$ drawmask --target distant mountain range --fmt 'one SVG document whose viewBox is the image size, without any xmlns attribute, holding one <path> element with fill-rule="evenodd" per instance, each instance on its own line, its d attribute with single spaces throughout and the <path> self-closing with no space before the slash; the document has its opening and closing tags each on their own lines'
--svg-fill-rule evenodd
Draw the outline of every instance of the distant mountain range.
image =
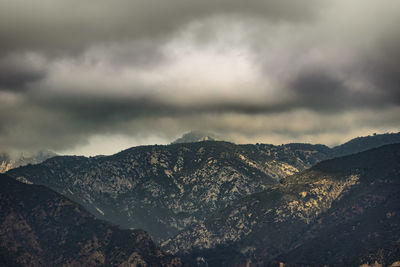
<svg viewBox="0 0 400 267">
<path fill-rule="evenodd" d="M 111 224 L 97 219 L 86 211 L 79 205 L 43 186 L 29 185 L 20 182 L 0 173 L 0 266 L 155 266 L 182 266 L 181 261 L 177 258 L 162 251 L 151 240 L 147 233 L 141 230 L 122 230 Z"/>
<path fill-rule="evenodd" d="M 382 146 L 384 145 L 396 143 L 400 143 L 400 132 L 398 133 L 374 134 L 369 136 L 359 137 L 353 139 L 341 145 L 337 146 L 333 148 L 333 155 L 336 157 L 353 154 Z"/>
<path fill-rule="evenodd" d="M 385 145 L 395 143 L 400 143 L 400 133 L 393 133 L 377 134 L 375 133 L 372 135 L 360 137 L 355 138 L 343 144 L 333 147 L 330 152 L 331 157 L 337 157 L 345 155 L 349 155 Z M 192 131 L 187 133 L 186 133 L 181 137 L 172 142 L 171 144 L 184 143 L 191 143 L 205 141 L 221 141 L 225 139 L 216 136 L 215 134 L 203 131 Z"/>
<path fill-rule="evenodd" d="M 9 170 L 7 174 L 22 182 L 44 185 L 75 201 L 97 216 L 125 228 L 139 228 L 148 231 L 152 238 L 165 249 L 182 257 L 186 263 L 196 266 L 264 266 L 278 263 L 311 265 L 336 264 L 353 266 L 376 261 L 390 265 L 400 257 L 396 244 L 400 237 L 398 225 L 399 171 L 399 153 L 400 133 L 356 138 L 342 145 L 332 148 L 323 145 L 291 144 L 277 146 L 264 144 L 242 145 L 219 141 L 180 142 L 164 146 L 144 146 L 131 148 L 111 156 L 94 157 L 62 156 L 53 157 L 41 163 Z M 364 242 L 356 249 L 352 248 L 355 239 Z M 311 251 L 314 244 L 320 244 L 320 250 Z M 341 225 L 343 232 L 339 233 L 336 224 Z M 329 242 L 336 244 L 337 248 L 329 247 Z M 363 151 L 363 153 L 342 157 L 347 155 Z M 370 224 L 361 224 L 365 218 Z M 314 255 L 308 259 L 301 255 Z M 370 150 L 388 144 L 392 145 Z M 383 221 L 384 217 L 391 220 Z"/>
<path fill-rule="evenodd" d="M 13 168 L 15 168 L 29 164 L 37 164 L 43 162 L 43 161 L 52 157 L 57 156 L 57 154 L 53 152 L 49 151 L 45 150 L 47 151 L 41 151 L 34 153 L 18 153 L 14 155 L 9 154 L 4 152 L 0 153 L 0 173 L 3 173 Z"/>
</svg>

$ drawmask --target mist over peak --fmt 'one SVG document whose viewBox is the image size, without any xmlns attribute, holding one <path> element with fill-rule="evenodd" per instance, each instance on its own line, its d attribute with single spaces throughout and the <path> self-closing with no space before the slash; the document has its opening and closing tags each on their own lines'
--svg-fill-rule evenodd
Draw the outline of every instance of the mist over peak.
<svg viewBox="0 0 400 267">
<path fill-rule="evenodd" d="M 205 131 L 191 131 L 184 134 L 180 137 L 172 142 L 171 144 L 184 143 L 188 143 L 204 141 L 216 141 L 220 139 L 217 139 L 215 134 Z"/>
</svg>

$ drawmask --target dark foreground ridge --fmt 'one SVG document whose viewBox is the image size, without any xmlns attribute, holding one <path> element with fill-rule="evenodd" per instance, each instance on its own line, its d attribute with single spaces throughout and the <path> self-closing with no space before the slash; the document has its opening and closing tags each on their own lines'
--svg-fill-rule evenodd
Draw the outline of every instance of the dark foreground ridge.
<svg viewBox="0 0 400 267">
<path fill-rule="evenodd" d="M 95 218 L 79 205 L 43 186 L 23 184 L 6 175 L 0 174 L 0 266 L 181 266 L 181 261 L 177 258 L 160 250 L 152 241 L 146 232 L 139 230 L 122 230 L 115 226 Z"/>
</svg>

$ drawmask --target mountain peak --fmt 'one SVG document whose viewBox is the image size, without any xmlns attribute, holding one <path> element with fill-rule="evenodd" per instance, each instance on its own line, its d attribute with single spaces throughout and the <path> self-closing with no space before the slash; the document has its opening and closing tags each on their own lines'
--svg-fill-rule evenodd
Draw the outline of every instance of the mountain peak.
<svg viewBox="0 0 400 267">
<path fill-rule="evenodd" d="M 15 168 L 29 164 L 35 164 L 40 163 L 52 157 L 57 156 L 57 154 L 49 150 L 38 150 L 40 151 L 32 152 L 16 152 L 14 153 L 0 152 L 0 173 L 3 173 L 13 168 Z"/>
<path fill-rule="evenodd" d="M 186 133 L 181 137 L 172 142 L 171 144 L 184 143 L 191 143 L 205 141 L 216 141 L 217 139 L 214 134 L 208 132 L 202 131 L 191 131 Z"/>
</svg>

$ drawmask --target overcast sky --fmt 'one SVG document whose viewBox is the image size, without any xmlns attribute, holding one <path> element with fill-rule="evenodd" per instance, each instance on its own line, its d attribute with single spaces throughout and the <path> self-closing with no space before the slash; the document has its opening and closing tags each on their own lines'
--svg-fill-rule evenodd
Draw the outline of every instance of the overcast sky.
<svg viewBox="0 0 400 267">
<path fill-rule="evenodd" d="M 215 133 L 237 143 L 268 143 L 307 142 L 334 145 L 355 137 L 367 134 L 400 131 L 400 0 L 367 1 L 363 0 L 308 1 L 278 0 L 274 1 L 212 0 L 191 1 L 185 0 L 95 0 L 0 0 L 0 151 L 33 151 L 39 149 L 49 149 L 61 153 L 93 155 L 114 153 L 131 146 L 143 144 L 166 144 L 189 130 L 203 130 Z"/>
</svg>

